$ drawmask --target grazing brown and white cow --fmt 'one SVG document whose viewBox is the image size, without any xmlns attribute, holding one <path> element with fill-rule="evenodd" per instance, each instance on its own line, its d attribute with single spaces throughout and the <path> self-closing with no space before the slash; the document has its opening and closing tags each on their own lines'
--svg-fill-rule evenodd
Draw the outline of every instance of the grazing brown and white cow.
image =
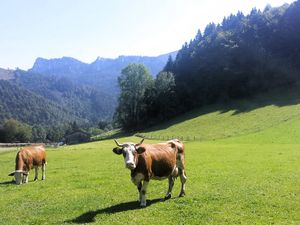
<svg viewBox="0 0 300 225">
<path fill-rule="evenodd" d="M 42 180 L 45 180 L 45 174 L 46 154 L 45 149 L 43 145 L 39 145 L 35 146 L 30 146 L 22 148 L 17 154 L 16 156 L 16 160 L 15 171 L 8 175 L 10 176 L 14 176 L 16 181 L 16 184 L 28 183 L 28 179 L 29 171 L 30 169 L 35 168 L 35 176 L 34 180 L 38 180 L 38 167 L 41 166 L 42 168 Z"/>
<path fill-rule="evenodd" d="M 114 140 L 118 147 L 114 148 L 113 152 L 117 154 L 123 154 L 126 168 L 131 169 L 131 181 L 137 186 L 139 193 L 140 207 L 146 207 L 146 193 L 148 184 L 151 179 L 161 180 L 167 178 L 169 181 L 169 187 L 164 200 L 171 198 L 171 194 L 175 178 L 180 176 L 181 184 L 181 190 L 179 197 L 185 196 L 185 185 L 186 179 L 184 157 L 184 145 L 178 139 L 171 140 L 164 143 L 154 144 L 142 144 L 144 140 L 137 144 L 128 142 L 129 143 L 119 144 L 117 140 Z"/>
</svg>

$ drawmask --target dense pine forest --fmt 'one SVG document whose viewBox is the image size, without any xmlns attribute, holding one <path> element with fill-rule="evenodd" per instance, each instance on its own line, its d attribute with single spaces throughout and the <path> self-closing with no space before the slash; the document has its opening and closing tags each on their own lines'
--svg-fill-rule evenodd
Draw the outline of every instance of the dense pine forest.
<svg viewBox="0 0 300 225">
<path fill-rule="evenodd" d="M 153 80 L 149 80 L 148 72 L 141 72 L 140 76 L 148 79 L 134 79 L 137 75 L 136 65 L 129 65 L 133 71 L 128 68 L 123 71 L 123 77 L 118 78 L 122 91 L 119 101 L 119 105 L 115 117 L 120 125 L 128 129 L 140 128 L 160 122 L 195 108 L 218 102 L 226 102 L 240 98 L 245 98 L 277 88 L 290 88 L 299 84 L 300 78 L 300 0 L 293 3 L 274 8 L 267 5 L 263 11 L 258 10 L 254 8 L 248 16 L 240 12 L 225 18 L 221 24 L 209 23 L 202 34 L 199 30 L 195 38 L 182 46 L 175 59 L 170 57 L 162 72 Z M 123 83 L 129 79 L 133 79 L 131 89 L 141 89 L 140 95 L 136 96 L 126 89 L 122 89 Z M 131 102 L 132 108 L 124 106 L 124 102 Z"/>
</svg>

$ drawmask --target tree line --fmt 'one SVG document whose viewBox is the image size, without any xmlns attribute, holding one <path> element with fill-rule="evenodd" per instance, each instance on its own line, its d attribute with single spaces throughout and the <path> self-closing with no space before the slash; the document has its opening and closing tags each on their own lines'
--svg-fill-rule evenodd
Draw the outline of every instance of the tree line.
<svg viewBox="0 0 300 225">
<path fill-rule="evenodd" d="M 110 123 L 104 121 L 99 121 L 98 126 L 86 128 L 84 129 L 78 125 L 76 121 L 59 125 L 51 125 L 47 126 L 43 125 L 30 125 L 26 123 L 18 121 L 14 119 L 8 119 L 3 122 L 0 126 L 0 142 L 7 143 L 12 143 L 19 142 L 23 143 L 30 142 L 37 142 L 35 143 L 41 142 L 45 143 L 46 142 L 59 142 L 64 141 L 66 136 L 78 131 L 88 133 L 93 136 L 101 134 L 107 130 L 111 128 Z"/>
<path fill-rule="evenodd" d="M 176 106 L 173 100 L 175 96 L 174 87 L 175 89 L 175 82 L 174 75 L 169 72 L 160 72 L 154 80 L 147 68 L 142 64 L 133 63 L 130 64 L 122 70 L 122 75 L 117 79 L 121 90 L 119 98 L 119 103 L 114 116 L 115 126 L 120 126 L 126 130 L 141 128 L 143 128 L 145 124 L 149 125 L 153 122 L 161 120 L 172 115 L 171 111 L 176 110 Z"/>
<path fill-rule="evenodd" d="M 245 98 L 280 87 L 290 88 L 300 82 L 300 1 L 274 8 L 268 5 L 262 12 L 254 8 L 248 16 L 240 12 L 223 19 L 221 24 L 209 23 L 203 33 L 199 30 L 195 38 L 182 46 L 175 59 L 170 57 L 162 72 L 158 74 L 156 78 L 152 78 L 145 66 L 138 64 L 131 64 L 122 70 L 122 74 L 119 78 L 119 84 L 121 91 L 119 102 L 114 118 L 115 123 L 127 130 L 142 128 L 171 118 L 194 108 L 218 102 L 225 102 L 240 98 Z"/>
</svg>

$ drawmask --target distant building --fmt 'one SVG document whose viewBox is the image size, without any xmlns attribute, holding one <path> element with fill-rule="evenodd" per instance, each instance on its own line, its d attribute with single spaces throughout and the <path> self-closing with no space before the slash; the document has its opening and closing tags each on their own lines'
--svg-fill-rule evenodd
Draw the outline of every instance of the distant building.
<svg viewBox="0 0 300 225">
<path fill-rule="evenodd" d="M 79 143 L 91 141 L 90 140 L 91 135 L 89 133 L 82 131 L 75 131 L 65 136 L 65 143 L 68 144 L 77 144 Z"/>
</svg>

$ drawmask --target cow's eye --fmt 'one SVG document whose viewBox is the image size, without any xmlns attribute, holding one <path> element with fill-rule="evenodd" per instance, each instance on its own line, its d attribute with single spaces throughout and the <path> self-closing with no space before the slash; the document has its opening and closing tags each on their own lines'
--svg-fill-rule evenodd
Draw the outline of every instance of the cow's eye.
<svg viewBox="0 0 300 225">
<path fill-rule="evenodd" d="M 123 150 L 123 154 L 122 152 L 124 159 L 126 156 L 126 154 Z"/>
</svg>

